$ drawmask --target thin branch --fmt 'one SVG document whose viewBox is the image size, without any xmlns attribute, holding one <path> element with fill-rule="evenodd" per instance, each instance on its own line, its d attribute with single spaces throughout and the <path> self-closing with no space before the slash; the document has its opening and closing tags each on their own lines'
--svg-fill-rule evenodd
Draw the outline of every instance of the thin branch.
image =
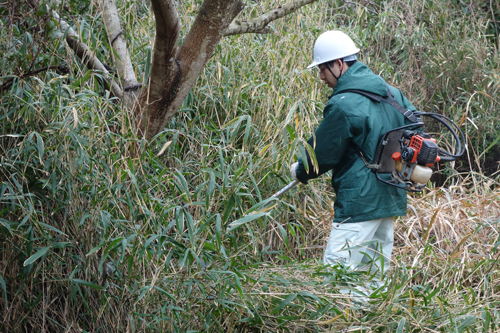
<svg viewBox="0 0 500 333">
<path fill-rule="evenodd" d="M 237 21 L 232 23 L 225 32 L 224 35 L 225 36 L 247 33 L 265 33 L 268 29 L 267 25 L 271 22 L 278 19 L 290 14 L 291 13 L 308 4 L 309 4 L 314 2 L 318 0 L 295 0 L 287 3 L 256 18 L 249 21 Z"/>
<path fill-rule="evenodd" d="M 20 76 L 15 77 L 11 77 L 9 78 L 1 84 L 0 85 L 0 93 L 1 93 L 5 90 L 11 87 L 13 82 L 15 78 L 24 78 L 36 75 L 37 74 L 45 71 L 54 69 L 66 75 L 69 71 L 67 67 L 60 65 L 56 65 L 54 66 L 50 66 L 41 68 L 36 70 L 30 71 L 27 73 Z"/>
</svg>

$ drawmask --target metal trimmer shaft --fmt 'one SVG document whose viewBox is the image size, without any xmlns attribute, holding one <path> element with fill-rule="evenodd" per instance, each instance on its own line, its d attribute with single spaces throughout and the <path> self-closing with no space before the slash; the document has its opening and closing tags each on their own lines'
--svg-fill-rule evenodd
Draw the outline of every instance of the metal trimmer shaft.
<svg viewBox="0 0 500 333">
<path fill-rule="evenodd" d="M 290 183 L 280 190 L 270 197 L 268 200 L 272 198 L 277 198 L 283 194 L 287 192 L 299 183 L 299 181 L 298 180 L 294 180 L 294 181 Z M 227 233 L 231 225 L 230 223 L 226 229 L 226 231 Z M 264 208 L 268 206 L 270 202 L 268 203 L 262 207 L 260 208 Z M 245 217 L 250 215 L 252 214 L 248 214 L 243 217 Z"/>
</svg>

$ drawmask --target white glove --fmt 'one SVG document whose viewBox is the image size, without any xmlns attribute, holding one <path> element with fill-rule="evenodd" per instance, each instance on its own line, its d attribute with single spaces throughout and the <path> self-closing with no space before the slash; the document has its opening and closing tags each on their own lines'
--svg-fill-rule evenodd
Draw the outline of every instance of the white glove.
<svg viewBox="0 0 500 333">
<path fill-rule="evenodd" d="M 291 176 L 293 180 L 298 180 L 296 174 L 296 173 L 298 166 L 298 162 L 293 163 L 290 167 L 290 170 Z"/>
</svg>

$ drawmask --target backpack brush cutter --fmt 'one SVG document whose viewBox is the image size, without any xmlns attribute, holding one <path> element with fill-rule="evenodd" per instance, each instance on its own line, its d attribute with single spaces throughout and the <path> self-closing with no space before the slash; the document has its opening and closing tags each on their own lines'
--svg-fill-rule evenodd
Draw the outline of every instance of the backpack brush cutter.
<svg viewBox="0 0 500 333">
<path fill-rule="evenodd" d="M 358 90 L 347 91 L 360 94 L 376 102 L 384 102 L 390 104 L 412 122 L 412 124 L 396 128 L 385 133 L 380 140 L 372 164 L 366 161 L 361 151 L 357 149 L 358 154 L 364 162 L 366 166 L 374 172 L 378 180 L 386 184 L 400 188 L 410 192 L 419 192 L 423 190 L 430 179 L 432 172 L 430 168 L 437 162 L 448 162 L 453 161 L 464 153 L 465 147 L 463 143 L 465 139 L 463 134 L 458 125 L 449 118 L 440 114 L 406 110 L 396 101 L 388 88 L 388 98 Z M 453 136 L 456 145 L 454 154 L 439 148 L 435 140 L 427 133 L 420 130 L 424 124 L 421 117 L 429 117 L 443 124 Z M 381 176 L 385 174 L 390 176 L 390 180 L 386 177 Z"/>
</svg>

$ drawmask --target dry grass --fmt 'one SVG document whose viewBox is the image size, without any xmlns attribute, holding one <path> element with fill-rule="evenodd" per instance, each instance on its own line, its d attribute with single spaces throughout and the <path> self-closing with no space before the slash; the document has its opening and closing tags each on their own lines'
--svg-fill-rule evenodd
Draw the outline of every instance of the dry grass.
<svg viewBox="0 0 500 333">
<path fill-rule="evenodd" d="M 292 331 L 306 330 L 313 325 L 331 331 L 351 330 L 367 332 L 385 331 L 386 325 L 399 323 L 403 316 L 408 329 L 430 332 L 447 330 L 454 325 L 460 326 L 460 319 L 464 314 L 479 317 L 484 313 L 484 309 L 495 309 L 500 303 L 498 284 L 500 277 L 497 267 L 500 214 L 500 188 L 495 180 L 484 178 L 473 187 L 457 186 L 449 188 L 436 188 L 410 199 L 408 215 L 397 220 L 395 230 L 395 244 L 391 270 L 387 275 L 391 280 L 386 293 L 371 297 L 370 305 L 353 303 L 350 297 L 339 293 L 338 288 L 347 284 L 353 286 L 366 283 L 367 276 L 350 277 L 336 271 L 336 279 L 333 285 L 325 282 L 329 273 L 318 274 L 318 269 L 313 262 L 276 267 L 264 264 L 249 273 L 258 282 L 246 291 L 250 297 L 257 297 L 271 309 L 294 293 L 306 292 L 317 297 L 319 303 L 327 298 L 338 315 L 331 314 L 308 320 L 296 320 L 285 326 Z M 316 313 L 318 305 L 305 304 L 298 309 L 307 313 Z M 427 295 L 415 296 L 420 289 L 427 289 Z M 279 321 L 269 321 L 268 328 L 272 330 Z M 441 313 L 433 317 L 429 314 L 440 308 Z M 321 261 L 320 255 L 315 254 L 316 261 Z M 273 286 L 263 291 L 265 284 Z M 329 227 L 322 231 L 328 236 Z M 449 318 L 458 319 L 455 324 Z M 428 294 L 434 295 L 424 301 Z M 324 228 L 320 223 L 317 228 Z M 262 279 L 263 273 L 268 278 Z"/>
</svg>

